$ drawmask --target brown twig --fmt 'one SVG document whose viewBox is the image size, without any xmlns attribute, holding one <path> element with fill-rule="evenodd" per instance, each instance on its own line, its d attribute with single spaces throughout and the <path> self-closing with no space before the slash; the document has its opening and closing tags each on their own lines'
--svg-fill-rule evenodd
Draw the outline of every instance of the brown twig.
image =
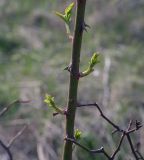
<svg viewBox="0 0 144 160">
<path fill-rule="evenodd" d="M 9 160 L 13 160 L 13 158 L 12 154 L 10 150 L 10 148 L 15 140 L 20 136 L 21 136 L 24 131 L 27 127 L 27 125 L 26 125 L 12 138 L 8 144 L 9 145 L 5 145 L 0 139 L 0 144 L 2 147 L 6 152 L 9 158 Z M 6 113 L 8 112 L 11 107 L 15 104 L 22 103 L 29 103 L 30 101 L 15 100 L 3 108 L 0 112 L 0 118 Z"/>
<path fill-rule="evenodd" d="M 0 117 L 2 117 L 14 104 L 19 103 L 19 100 L 16 100 L 12 102 L 3 108 L 1 112 L 0 110 Z"/>
<path fill-rule="evenodd" d="M 21 136 L 26 129 L 27 129 L 28 125 L 26 125 L 28 124 L 24 125 L 22 129 L 11 139 L 7 145 L 8 148 L 10 148 L 15 141 Z"/>
<path fill-rule="evenodd" d="M 29 103 L 31 101 L 25 101 L 19 100 L 15 100 L 3 108 L 0 112 L 0 117 L 2 117 L 14 104 L 23 103 Z"/>
<path fill-rule="evenodd" d="M 106 117 L 97 103 L 92 103 L 88 104 L 80 104 L 76 107 L 81 107 L 92 106 L 96 107 L 100 113 L 100 114 L 107 122 L 113 126 L 116 130 L 117 131 L 123 132 L 123 129 L 122 129 L 117 125 L 112 122 L 108 117 Z"/>
<path fill-rule="evenodd" d="M 79 143 L 74 139 L 66 137 L 65 140 L 68 141 L 69 141 L 75 144 L 86 151 L 93 154 L 100 153 L 104 154 L 109 160 L 110 158 L 110 157 L 106 152 L 103 147 L 100 148 L 96 150 L 91 150 L 84 146 Z"/>
<path fill-rule="evenodd" d="M 0 144 L 2 147 L 6 152 L 9 158 L 9 160 L 13 160 L 13 157 L 11 152 L 9 148 L 10 147 L 7 147 L 0 139 Z"/>
<path fill-rule="evenodd" d="M 135 151 L 139 157 L 139 159 L 144 160 L 144 158 L 141 153 L 137 150 Z"/>
<path fill-rule="evenodd" d="M 18 139 L 20 137 L 28 126 L 29 125 L 25 125 L 17 134 L 13 137 L 7 145 L 5 144 L 0 140 L 0 144 L 2 147 L 6 152 L 9 158 L 9 160 L 13 160 L 13 158 L 12 154 L 10 150 L 10 148 L 17 138 Z"/>
<path fill-rule="evenodd" d="M 114 152 L 111 156 L 110 158 L 108 155 L 106 157 L 110 160 L 114 160 L 114 159 L 116 155 L 120 150 L 121 146 L 125 136 L 127 137 L 129 145 L 130 145 L 132 152 L 136 160 L 141 159 L 143 160 L 144 159 L 140 153 L 141 152 L 136 151 L 134 148 L 134 146 L 131 139 L 130 134 L 138 130 L 142 127 L 142 124 L 140 122 L 136 121 L 135 126 L 132 130 L 131 128 L 132 124 L 132 121 L 130 121 L 128 126 L 126 130 L 121 129 L 121 127 L 120 127 L 114 123 L 107 117 L 105 115 L 97 103 L 92 103 L 88 104 L 77 104 L 79 105 L 76 107 L 81 107 L 92 106 L 96 107 L 100 113 L 101 117 L 106 120 L 109 124 L 113 126 L 116 129 L 113 132 L 113 133 L 118 132 L 122 133 L 118 146 Z M 107 153 L 100 151 L 102 152 L 96 152 L 99 153 L 103 153 L 105 156 Z M 92 151 L 86 148 L 85 149 L 86 151 L 87 149 L 90 153 Z M 78 144 L 78 146 L 80 146 L 80 147 L 84 149 L 84 148 L 85 147 L 81 147 L 81 145 Z M 76 144 L 77 143 L 73 142 L 74 143 Z M 139 158 L 138 156 L 139 154 Z"/>
<path fill-rule="evenodd" d="M 118 152 L 119 152 L 123 141 L 125 136 L 125 133 L 123 133 L 120 140 L 119 144 L 117 148 L 111 156 L 111 159 L 113 160 Z"/>
<path fill-rule="evenodd" d="M 127 134 L 127 139 L 131 148 L 131 150 L 136 160 L 139 160 L 139 158 L 136 153 L 131 139 L 130 134 Z"/>
</svg>

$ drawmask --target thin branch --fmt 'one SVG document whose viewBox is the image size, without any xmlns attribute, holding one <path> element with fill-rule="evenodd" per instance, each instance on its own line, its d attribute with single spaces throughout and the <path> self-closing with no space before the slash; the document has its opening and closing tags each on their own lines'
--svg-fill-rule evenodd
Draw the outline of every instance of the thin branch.
<svg viewBox="0 0 144 160">
<path fill-rule="evenodd" d="M 5 145 L 0 139 L 0 144 L 2 147 L 6 152 L 9 158 L 9 160 L 13 160 L 13 158 L 12 154 L 10 150 L 10 148 L 14 141 L 21 135 L 22 135 L 22 134 L 27 127 L 27 125 L 26 125 L 12 138 L 8 144 L 9 145 Z M 8 112 L 6 111 L 10 111 L 9 110 L 14 104 L 21 103 L 28 103 L 31 101 L 26 101 L 16 100 L 12 102 L 5 107 L 0 111 L 0 117 L 1 117 L 6 113 Z"/>
<path fill-rule="evenodd" d="M 16 100 L 12 102 L 2 109 L 2 111 L 0 111 L 0 117 L 2 117 L 14 104 L 19 103 L 19 100 Z"/>
<path fill-rule="evenodd" d="M 13 160 L 13 157 L 11 152 L 9 148 L 10 147 L 7 147 L 0 139 L 0 144 L 6 152 L 9 158 L 9 160 Z"/>
<path fill-rule="evenodd" d="M 15 100 L 3 108 L 0 112 L 0 117 L 2 117 L 14 104 L 23 103 L 29 103 L 31 101 L 25 101 L 19 100 Z"/>
<path fill-rule="evenodd" d="M 68 137 L 64 139 L 67 141 L 69 141 L 75 144 L 81 148 L 88 152 L 90 152 L 90 150 L 86 147 L 75 141 L 74 139 L 70 138 L 69 139 Z"/>
<path fill-rule="evenodd" d="M 25 125 L 24 126 L 12 139 L 11 139 L 8 144 L 7 147 L 10 148 L 15 141 L 21 136 L 26 129 L 27 129 L 28 125 L 27 124 Z"/>
<path fill-rule="evenodd" d="M 106 117 L 97 103 L 93 103 L 89 104 L 78 104 L 77 108 L 78 107 L 81 108 L 79 107 L 93 106 L 97 108 L 100 113 L 101 116 L 110 124 L 116 129 L 115 131 L 123 132 L 125 130 L 123 130 L 117 125 L 113 123 L 110 119 Z"/>
<path fill-rule="evenodd" d="M 111 159 L 114 159 L 116 155 L 120 150 L 120 148 L 124 139 L 125 135 L 125 133 L 122 134 L 122 135 L 118 146 L 114 153 L 111 155 Z"/>
<path fill-rule="evenodd" d="M 141 153 L 137 150 L 135 152 L 139 155 L 139 159 L 144 160 L 144 158 Z"/>
<path fill-rule="evenodd" d="M 138 129 L 137 127 L 132 129 L 127 132 L 128 134 L 132 133 L 136 131 L 142 127 L 142 124 Z"/>
<path fill-rule="evenodd" d="M 133 154 L 136 160 L 139 160 L 139 158 L 136 153 L 132 142 L 131 138 L 129 134 L 127 134 L 127 138 L 130 146 Z"/>
<path fill-rule="evenodd" d="M 65 140 L 69 141 L 75 144 L 86 151 L 93 154 L 99 153 L 103 153 L 109 160 L 110 158 L 110 157 L 106 152 L 103 147 L 100 148 L 96 150 L 91 150 L 84 146 L 79 143 L 74 139 L 66 137 Z"/>
<path fill-rule="evenodd" d="M 117 148 L 113 154 L 112 153 L 111 159 L 114 159 L 116 155 L 120 150 L 122 143 L 124 139 L 125 135 L 130 134 L 132 132 L 129 133 L 130 127 L 131 129 L 132 121 L 130 121 L 126 131 L 123 131 L 123 134 L 121 136 L 120 141 Z"/>
<path fill-rule="evenodd" d="M 128 125 L 127 132 L 131 129 L 132 123 L 133 121 L 131 119 Z"/>
<path fill-rule="evenodd" d="M 0 144 L 2 147 L 6 152 L 9 158 L 9 160 L 13 160 L 13 158 L 12 154 L 10 150 L 10 148 L 17 138 L 18 139 L 20 137 L 28 126 L 29 125 L 25 125 L 17 134 L 13 137 L 7 145 L 5 145 L 0 139 Z"/>
<path fill-rule="evenodd" d="M 131 148 L 133 154 L 136 159 L 137 160 L 139 159 L 137 154 L 139 154 L 139 155 L 141 159 L 144 158 L 140 156 L 142 155 L 140 154 L 136 151 L 135 150 L 131 139 L 130 134 L 138 130 L 142 127 L 142 124 L 140 122 L 136 121 L 135 126 L 132 130 L 131 128 L 132 124 L 132 121 L 130 121 L 128 126 L 126 130 L 121 129 L 119 126 L 114 123 L 108 118 L 106 117 L 101 109 L 97 103 L 91 103 L 89 104 L 78 104 L 77 108 L 78 107 L 94 106 L 98 109 L 98 110 L 100 113 L 100 114 L 102 117 L 104 119 L 111 125 L 116 129 L 111 133 L 120 132 L 122 132 L 122 135 L 118 146 L 114 152 L 111 156 L 110 158 L 106 157 L 110 160 L 113 160 L 118 152 L 119 152 L 121 146 L 125 136 L 127 136 L 128 141 Z"/>
</svg>

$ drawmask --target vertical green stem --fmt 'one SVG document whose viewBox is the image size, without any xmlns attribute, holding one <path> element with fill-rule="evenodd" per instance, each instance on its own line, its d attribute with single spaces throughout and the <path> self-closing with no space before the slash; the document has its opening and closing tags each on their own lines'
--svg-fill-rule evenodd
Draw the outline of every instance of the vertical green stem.
<svg viewBox="0 0 144 160">
<path fill-rule="evenodd" d="M 75 76 L 73 76 L 80 72 L 79 71 L 80 54 L 81 48 L 82 39 L 84 23 L 84 18 L 85 10 L 86 0 L 77 0 L 76 9 L 76 17 L 75 24 L 74 35 L 72 51 L 72 60 L 71 72 L 73 73 L 75 73 L 70 75 L 69 91 L 69 95 L 67 113 L 68 113 L 66 119 L 66 136 L 70 137 L 68 138 L 73 138 L 74 136 L 74 131 L 75 115 L 77 103 L 77 99 L 78 81 L 79 81 L 77 77 Z M 72 142 L 68 141 L 65 141 L 64 147 L 63 160 L 72 160 Z"/>
</svg>

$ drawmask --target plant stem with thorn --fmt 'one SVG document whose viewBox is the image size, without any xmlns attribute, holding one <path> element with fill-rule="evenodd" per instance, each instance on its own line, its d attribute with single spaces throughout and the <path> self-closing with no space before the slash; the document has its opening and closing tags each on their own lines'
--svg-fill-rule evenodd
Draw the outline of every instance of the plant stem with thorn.
<svg viewBox="0 0 144 160">
<path fill-rule="evenodd" d="M 76 16 L 75 25 L 73 42 L 72 51 L 72 58 L 71 63 L 72 61 L 71 69 L 72 73 L 76 74 L 79 73 L 79 69 L 80 55 L 82 39 L 83 31 L 83 27 L 85 10 L 86 0 L 77 0 L 76 5 Z M 78 83 L 79 79 L 74 76 L 71 73 L 70 75 L 69 92 L 67 113 L 68 113 L 66 117 L 66 136 L 70 138 L 73 138 L 74 136 L 74 131 L 75 115 L 77 104 L 77 99 Z M 69 141 L 65 141 L 63 155 L 63 160 L 72 160 L 72 147 L 73 143 Z"/>
</svg>

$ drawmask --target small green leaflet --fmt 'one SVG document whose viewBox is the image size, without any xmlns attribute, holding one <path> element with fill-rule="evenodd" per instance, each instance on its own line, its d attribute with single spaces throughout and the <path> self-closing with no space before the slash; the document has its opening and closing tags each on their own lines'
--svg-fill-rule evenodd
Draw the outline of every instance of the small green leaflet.
<svg viewBox="0 0 144 160">
<path fill-rule="evenodd" d="M 72 12 L 72 10 L 74 6 L 74 2 L 72 3 L 65 9 L 64 14 L 60 13 L 61 12 L 56 12 L 56 15 L 62 19 L 65 23 L 67 33 L 70 34 L 70 29 L 69 25 L 71 20 Z"/>
<path fill-rule="evenodd" d="M 56 105 L 54 99 L 55 98 L 50 95 L 46 94 L 45 97 L 44 102 L 46 103 L 51 107 L 58 113 L 60 114 L 64 114 L 64 110 L 63 110 L 57 106 Z"/>
<path fill-rule="evenodd" d="M 89 61 L 90 67 L 91 68 L 93 68 L 96 64 L 100 62 L 99 59 L 99 53 L 94 53 L 92 57 L 91 58 L 90 63 Z"/>
<path fill-rule="evenodd" d="M 65 15 L 71 14 L 71 12 L 74 6 L 74 2 L 70 4 L 65 10 Z"/>
<path fill-rule="evenodd" d="M 74 6 L 74 3 L 71 3 L 65 10 L 65 14 L 68 24 L 70 22 L 72 14 L 72 10 Z"/>
<path fill-rule="evenodd" d="M 62 14 L 58 12 L 56 12 L 56 15 L 66 22 L 65 19 L 65 15 Z"/>
<path fill-rule="evenodd" d="M 80 130 L 76 129 L 74 133 L 74 136 L 76 140 L 79 140 L 81 138 L 82 134 L 82 132 Z"/>
<path fill-rule="evenodd" d="M 88 68 L 84 71 L 82 72 L 81 77 L 84 77 L 88 75 L 92 72 L 94 71 L 94 66 L 100 62 L 99 57 L 99 53 L 94 53 L 89 62 L 89 64 Z"/>
</svg>

